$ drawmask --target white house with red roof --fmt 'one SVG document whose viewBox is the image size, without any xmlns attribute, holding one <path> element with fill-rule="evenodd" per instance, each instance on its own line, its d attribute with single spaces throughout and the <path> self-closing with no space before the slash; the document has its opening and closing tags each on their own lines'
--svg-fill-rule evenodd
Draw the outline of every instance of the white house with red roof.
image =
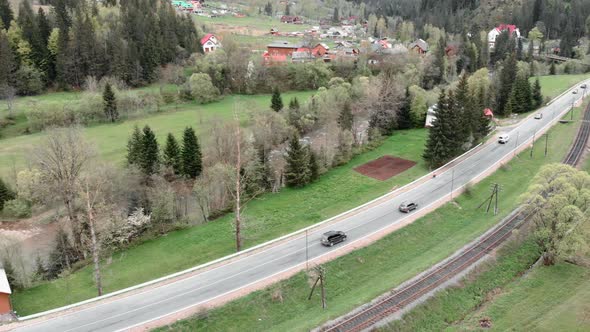
<svg viewBox="0 0 590 332">
<path fill-rule="evenodd" d="M 200 42 L 202 46 L 204 53 L 209 53 L 214 51 L 222 46 L 217 37 L 210 33 L 208 34 L 207 34 L 202 38 Z"/>
<path fill-rule="evenodd" d="M 504 31 L 508 31 L 510 35 L 520 39 L 521 35 L 519 30 L 515 25 L 505 24 L 501 24 L 493 29 L 488 33 L 488 37 L 489 49 L 491 50 L 494 48 L 497 37 Z"/>
</svg>

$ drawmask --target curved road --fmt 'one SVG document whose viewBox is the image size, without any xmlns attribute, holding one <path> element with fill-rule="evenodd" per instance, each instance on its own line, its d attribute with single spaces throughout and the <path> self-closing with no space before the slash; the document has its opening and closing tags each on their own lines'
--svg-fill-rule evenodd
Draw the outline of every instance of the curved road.
<svg viewBox="0 0 590 332">
<path fill-rule="evenodd" d="M 15 326 L 17 331 L 117 331 L 139 326 L 153 320 L 206 302 L 303 264 L 306 259 L 306 240 L 304 236 L 289 240 L 248 256 L 236 259 L 226 264 L 202 273 L 162 286 L 149 288 L 141 292 L 120 298 L 115 298 L 100 302 L 86 308 L 63 314 L 57 317 L 29 321 L 22 325 Z M 398 212 L 398 205 L 405 201 L 418 202 L 420 210 L 448 196 L 451 190 L 451 185 L 455 189 L 470 182 L 499 161 L 514 153 L 516 147 L 526 140 L 532 138 L 535 133 L 565 112 L 571 107 L 573 101 L 581 98 L 583 91 L 578 88 L 578 94 L 566 93 L 541 110 L 543 117 L 540 121 L 531 117 L 511 130 L 509 144 L 488 144 L 464 160 L 438 176 L 359 213 L 343 219 L 337 223 L 310 231 L 308 238 L 309 243 L 307 256 L 312 259 L 325 255 L 344 246 L 350 246 L 355 242 L 382 229 L 399 223 L 412 216 Z M 342 230 L 348 233 L 349 241 L 332 248 L 323 247 L 319 242 L 321 234 L 330 229 Z M 590 84 L 590 80 L 584 83 Z"/>
</svg>

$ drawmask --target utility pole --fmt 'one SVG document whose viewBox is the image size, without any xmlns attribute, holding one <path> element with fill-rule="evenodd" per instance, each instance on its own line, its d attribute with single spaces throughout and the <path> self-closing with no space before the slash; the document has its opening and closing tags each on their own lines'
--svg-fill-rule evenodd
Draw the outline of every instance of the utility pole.
<svg viewBox="0 0 590 332">
<path fill-rule="evenodd" d="M 311 300 L 311 298 L 316 287 L 319 281 L 320 284 L 322 301 L 322 308 L 325 309 L 327 308 L 327 306 L 325 288 L 325 270 L 323 266 L 319 265 L 314 268 L 317 274 L 317 277 L 313 285 L 310 293 L 307 300 Z"/>
<path fill-rule="evenodd" d="M 494 215 L 497 215 L 498 211 L 498 199 L 500 188 L 499 184 L 496 183 L 492 185 L 491 191 L 491 195 L 487 198 L 479 205 L 477 209 L 480 209 L 483 205 L 487 203 L 486 214 L 490 212 L 489 211 L 493 202 L 495 203 L 494 206 Z"/>
<path fill-rule="evenodd" d="M 305 249 L 306 255 L 306 270 L 309 271 L 309 263 L 308 246 L 308 230 L 306 229 L 305 233 L 306 247 L 306 251 Z"/>
<path fill-rule="evenodd" d="M 453 200 L 453 196 L 454 182 L 454 177 L 455 171 L 453 168 L 452 173 L 451 188 L 450 197 L 451 195 L 451 200 Z"/>
<path fill-rule="evenodd" d="M 514 155 L 515 156 L 516 156 L 518 144 L 519 132 L 517 132 L 517 135 L 515 140 Z"/>
<path fill-rule="evenodd" d="M 530 158 L 534 157 L 533 156 L 533 149 L 534 151 L 535 142 L 536 130 L 533 136 L 531 149 L 530 154 Z"/>
<path fill-rule="evenodd" d="M 544 155 L 546 158 L 548 151 L 548 138 L 549 134 L 547 132 L 545 135 L 546 140 L 545 138 L 545 150 Z"/>
</svg>

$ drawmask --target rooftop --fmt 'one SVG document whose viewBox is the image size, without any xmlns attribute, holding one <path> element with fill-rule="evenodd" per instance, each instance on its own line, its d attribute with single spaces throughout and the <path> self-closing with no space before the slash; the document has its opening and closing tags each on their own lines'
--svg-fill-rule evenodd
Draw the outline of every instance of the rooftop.
<svg viewBox="0 0 590 332">
<path fill-rule="evenodd" d="M 297 49 L 301 47 L 303 45 L 297 44 L 293 44 L 289 42 L 285 41 L 277 41 L 275 42 L 269 43 L 267 47 L 272 48 L 290 48 Z"/>
</svg>

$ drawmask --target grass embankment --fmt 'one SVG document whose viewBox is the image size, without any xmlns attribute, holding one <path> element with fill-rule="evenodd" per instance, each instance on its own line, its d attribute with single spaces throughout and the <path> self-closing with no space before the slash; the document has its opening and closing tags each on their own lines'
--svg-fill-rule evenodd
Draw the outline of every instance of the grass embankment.
<svg viewBox="0 0 590 332">
<path fill-rule="evenodd" d="M 394 187 L 408 183 L 425 174 L 427 170 L 420 156 L 426 139 L 426 131 L 421 129 L 396 133 L 375 150 L 364 153 L 356 157 L 347 165 L 333 169 L 321 177 L 318 182 L 298 190 L 286 188 L 277 194 L 266 194 L 248 204 L 243 217 L 247 225 L 245 245 L 249 247 L 313 224 L 375 198 L 389 191 Z M 213 222 L 188 229 L 174 232 L 113 255 L 112 262 L 103 265 L 103 285 L 106 292 L 111 292 L 191 267 L 233 253 L 234 245 L 231 224 L 233 215 L 228 215 Z M 88 266 L 66 277 L 39 285 L 13 294 L 13 305 L 21 316 L 65 305 L 93 297 L 95 293 L 92 280 L 92 268 Z M 379 181 L 357 174 L 352 168 L 387 154 L 417 161 L 417 165 L 398 176 L 386 181 Z"/>
<path fill-rule="evenodd" d="M 369 246 L 325 264 L 327 272 L 327 287 L 328 309 L 322 311 L 318 295 L 311 301 L 306 300 L 310 289 L 305 273 L 300 273 L 267 289 L 256 292 L 211 311 L 204 315 L 181 321 L 162 330 L 250 331 L 296 331 L 309 330 L 330 319 L 341 315 L 387 291 L 445 258 L 490 228 L 519 205 L 519 198 L 529 185 L 533 177 L 544 164 L 561 161 L 573 141 L 578 123 L 557 124 L 551 131 L 547 158 L 543 154 L 543 149 L 537 148 L 531 159 L 528 149 L 501 169 L 456 199 L 456 204 L 447 204 L 410 225 Z M 498 182 L 503 189 L 499 198 L 500 213 L 497 217 L 476 209 L 490 194 L 490 185 Z M 276 300 L 278 292 L 282 295 L 282 302 Z M 501 272 L 490 277 L 502 277 Z M 523 261 L 527 263 L 532 260 L 528 258 Z"/>
<path fill-rule="evenodd" d="M 135 125 L 142 127 L 147 124 L 154 130 L 161 145 L 165 142 L 166 135 L 171 132 L 179 138 L 185 126 L 192 126 L 202 140 L 202 144 L 206 144 L 206 132 L 210 124 L 209 121 L 215 119 L 227 120 L 233 116 L 234 103 L 237 101 L 240 106 L 240 116 L 242 120 L 247 119 L 249 112 L 254 109 L 260 110 L 269 108 L 270 102 L 270 95 L 256 95 L 252 96 L 228 96 L 220 101 L 204 105 L 194 103 L 178 104 L 178 106 L 170 105 L 157 114 L 113 124 L 102 124 L 88 127 L 83 129 L 86 138 L 96 145 L 100 158 L 122 166 L 125 157 L 127 140 Z M 35 134 L 8 138 L 0 140 L 0 177 L 7 177 L 14 167 L 18 172 L 26 163 L 27 151 L 42 141 L 45 136 L 44 132 Z M 69 93 L 52 93 L 34 98 L 36 103 L 47 105 L 65 103 L 69 100 L 74 101 L 80 97 L 79 93 L 71 92 Z M 285 102 L 296 96 L 301 100 L 306 100 L 314 92 L 292 92 L 282 94 Z M 28 101 L 18 101 L 25 105 Z"/>
<path fill-rule="evenodd" d="M 538 266 L 528 275 L 511 283 L 502 290 L 502 294 L 495 298 L 481 310 L 471 315 L 456 326 L 452 326 L 452 330 L 473 330 L 479 328 L 479 320 L 483 318 L 490 318 L 492 325 L 492 330 L 533 331 L 590 331 L 590 301 L 590 268 L 566 263 L 559 263 L 552 267 Z"/>
<path fill-rule="evenodd" d="M 558 75 L 540 76 L 539 78 L 542 89 L 543 96 L 551 98 L 557 97 L 557 96 L 577 83 L 583 80 L 590 78 L 590 75 L 586 74 L 578 74 L 574 75 Z M 533 77 L 530 81 L 534 82 L 535 78 Z M 583 93 L 580 90 L 579 93 Z"/>
</svg>

